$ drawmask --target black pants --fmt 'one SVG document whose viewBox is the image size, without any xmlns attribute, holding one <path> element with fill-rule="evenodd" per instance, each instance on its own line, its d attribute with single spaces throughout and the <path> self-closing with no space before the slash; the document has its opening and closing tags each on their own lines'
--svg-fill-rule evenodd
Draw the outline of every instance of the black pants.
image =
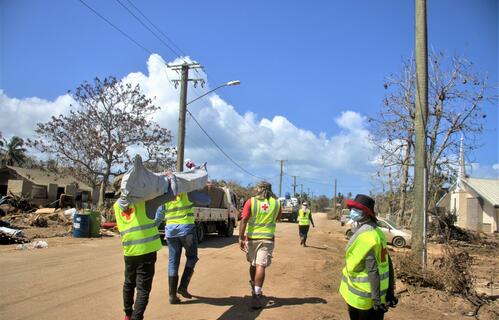
<svg viewBox="0 0 499 320">
<path fill-rule="evenodd" d="M 126 315 L 131 316 L 131 320 L 142 320 L 148 302 L 155 270 L 155 264 L 157 257 L 156 251 L 151 253 L 139 256 L 125 256 L 125 279 L 123 287 L 123 291 L 124 311 Z M 137 292 L 136 298 L 134 303 L 135 288 Z"/>
<path fill-rule="evenodd" d="M 308 233 L 310 226 L 308 225 L 299 225 L 299 233 L 302 243 L 305 243 L 307 239 Z"/>
<path fill-rule="evenodd" d="M 348 306 L 348 310 L 350 318 L 350 320 L 383 320 L 384 318 L 384 312 L 378 311 L 373 310 L 375 309 L 363 310 L 357 309 L 349 305 Z"/>
</svg>

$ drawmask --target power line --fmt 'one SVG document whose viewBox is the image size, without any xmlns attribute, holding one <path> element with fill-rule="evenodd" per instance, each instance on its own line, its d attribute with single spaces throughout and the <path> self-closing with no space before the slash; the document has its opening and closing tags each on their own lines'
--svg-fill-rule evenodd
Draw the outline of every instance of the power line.
<svg viewBox="0 0 499 320">
<path fill-rule="evenodd" d="M 126 0 L 147 22 L 173 45 L 182 55 L 187 56 L 187 54 L 180 48 L 176 45 L 174 41 L 158 28 L 137 6 L 135 6 L 131 0 Z M 181 56 L 178 54 L 177 54 L 177 55 Z"/>
<path fill-rule="evenodd" d="M 180 56 L 175 50 L 162 39 L 148 26 L 138 17 L 126 6 L 119 0 L 115 0 L 131 15 L 143 26 L 149 31 L 164 45 L 172 52 L 173 52 L 175 56 Z"/>
<path fill-rule="evenodd" d="M 176 56 L 180 57 L 181 55 L 186 56 L 187 56 L 187 54 L 175 44 L 175 42 L 170 38 L 153 23 L 137 6 L 135 6 L 131 0 L 126 0 L 142 17 L 168 41 L 176 48 L 180 52 L 178 52 L 172 48 L 161 39 L 148 27 L 137 17 L 126 7 L 119 1 L 121 0 L 115 0 L 117 1 L 132 15 L 145 27 L 160 41 L 172 51 Z M 199 76 L 200 74 L 197 69 L 193 69 L 198 75 Z M 186 63 L 189 63 L 184 59 L 182 60 Z"/>
<path fill-rule="evenodd" d="M 240 165 L 223 150 L 216 142 L 206 131 L 201 125 L 198 121 L 189 110 L 186 110 L 187 112 L 199 127 L 203 132 L 211 141 L 222 153 L 226 157 L 237 167 L 242 171 L 247 174 L 253 177 L 263 180 L 267 180 L 266 178 L 257 176 L 253 174 L 245 169 Z"/>
<path fill-rule="evenodd" d="M 96 15 L 107 23 L 139 47 L 151 55 L 154 53 L 139 43 L 125 32 L 115 25 L 101 14 L 82 0 L 78 0 Z M 167 80 L 170 84 L 173 88 L 175 86 L 174 85 L 171 80 L 170 80 L 166 69 L 164 69 Z M 158 59 L 164 64 L 168 67 L 168 64 L 162 57 L 158 55 Z"/>
<path fill-rule="evenodd" d="M 106 22 L 115 29 L 139 47 L 148 53 L 152 55 L 153 53 L 148 49 L 142 45 L 126 33 L 115 25 L 110 21 L 82 0 L 78 0 L 96 15 Z"/>
<path fill-rule="evenodd" d="M 328 186 L 332 186 L 333 184 L 331 183 L 315 181 L 307 178 L 305 178 L 301 176 L 285 174 L 286 175 L 290 177 L 297 177 L 306 182 L 317 184 L 325 185 Z"/>
</svg>

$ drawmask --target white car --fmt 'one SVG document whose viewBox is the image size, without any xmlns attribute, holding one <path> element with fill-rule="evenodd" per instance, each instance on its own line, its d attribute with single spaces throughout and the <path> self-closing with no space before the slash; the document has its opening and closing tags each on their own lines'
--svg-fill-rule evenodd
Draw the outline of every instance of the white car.
<svg viewBox="0 0 499 320">
<path fill-rule="evenodd" d="M 411 231 L 399 227 L 395 222 L 385 219 L 381 218 L 377 218 L 378 220 L 377 225 L 383 232 L 385 236 L 387 242 L 392 244 L 394 246 L 400 248 L 411 245 L 411 241 L 412 235 Z M 353 220 L 349 220 L 345 225 L 347 229 L 345 234 L 349 239 L 353 234 L 352 230 L 355 222 Z"/>
</svg>

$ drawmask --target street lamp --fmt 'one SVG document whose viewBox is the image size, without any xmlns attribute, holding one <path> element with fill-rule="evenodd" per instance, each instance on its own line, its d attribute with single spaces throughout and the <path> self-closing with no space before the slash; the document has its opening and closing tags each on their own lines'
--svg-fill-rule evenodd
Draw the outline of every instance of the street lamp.
<svg viewBox="0 0 499 320">
<path fill-rule="evenodd" d="M 184 105 L 180 107 L 179 118 L 178 142 L 177 149 L 177 159 L 176 168 L 177 172 L 183 171 L 184 154 L 185 142 L 185 118 L 186 114 L 187 106 L 188 105 L 217 90 L 223 87 L 228 86 L 235 86 L 240 84 L 240 80 L 233 80 L 228 82 L 227 82 L 218 86 L 211 90 L 203 94 L 188 102 Z"/>
<path fill-rule="evenodd" d="M 187 103 L 186 105 L 188 105 L 211 93 L 212 92 L 226 86 L 235 86 L 240 84 L 240 81 L 238 80 L 234 80 L 225 83 L 207 92 L 188 102 Z"/>
</svg>

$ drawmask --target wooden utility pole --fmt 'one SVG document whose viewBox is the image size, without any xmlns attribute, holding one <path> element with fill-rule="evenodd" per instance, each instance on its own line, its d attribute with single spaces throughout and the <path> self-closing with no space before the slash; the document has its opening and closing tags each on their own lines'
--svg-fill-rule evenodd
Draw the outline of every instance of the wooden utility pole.
<svg viewBox="0 0 499 320">
<path fill-rule="evenodd" d="M 282 182 L 283 172 L 283 168 L 284 162 L 288 161 L 286 160 L 275 160 L 279 162 L 280 162 L 280 172 L 279 189 L 279 197 L 282 197 Z"/>
<path fill-rule="evenodd" d="M 203 68 L 197 63 L 185 63 L 178 65 L 169 65 L 168 67 L 181 72 L 181 80 L 173 80 L 176 88 L 180 82 L 179 118 L 178 136 L 177 153 L 176 171 L 179 172 L 183 171 L 184 161 L 185 137 L 186 109 L 187 111 L 187 95 L 188 81 L 201 82 L 202 87 L 204 84 L 204 79 L 189 79 L 189 69 Z"/>
<path fill-rule="evenodd" d="M 334 185 L 333 202 L 333 217 L 336 217 L 336 210 L 337 194 L 337 180 L 335 177 L 334 181 Z"/>
<path fill-rule="evenodd" d="M 293 198 L 296 194 L 296 185 L 297 187 L 296 181 L 296 177 L 298 176 L 293 176 Z"/>
<path fill-rule="evenodd" d="M 412 253 L 417 257 L 421 257 L 421 267 L 426 266 L 426 230 L 424 230 L 426 218 L 426 190 L 427 186 L 426 169 L 426 127 L 428 115 L 428 78 L 427 29 L 426 0 L 416 0 L 416 33 L 415 45 L 416 69 L 416 89 L 415 122 L 415 158 L 414 181 L 414 186 L 415 206 L 412 218 Z"/>
</svg>

